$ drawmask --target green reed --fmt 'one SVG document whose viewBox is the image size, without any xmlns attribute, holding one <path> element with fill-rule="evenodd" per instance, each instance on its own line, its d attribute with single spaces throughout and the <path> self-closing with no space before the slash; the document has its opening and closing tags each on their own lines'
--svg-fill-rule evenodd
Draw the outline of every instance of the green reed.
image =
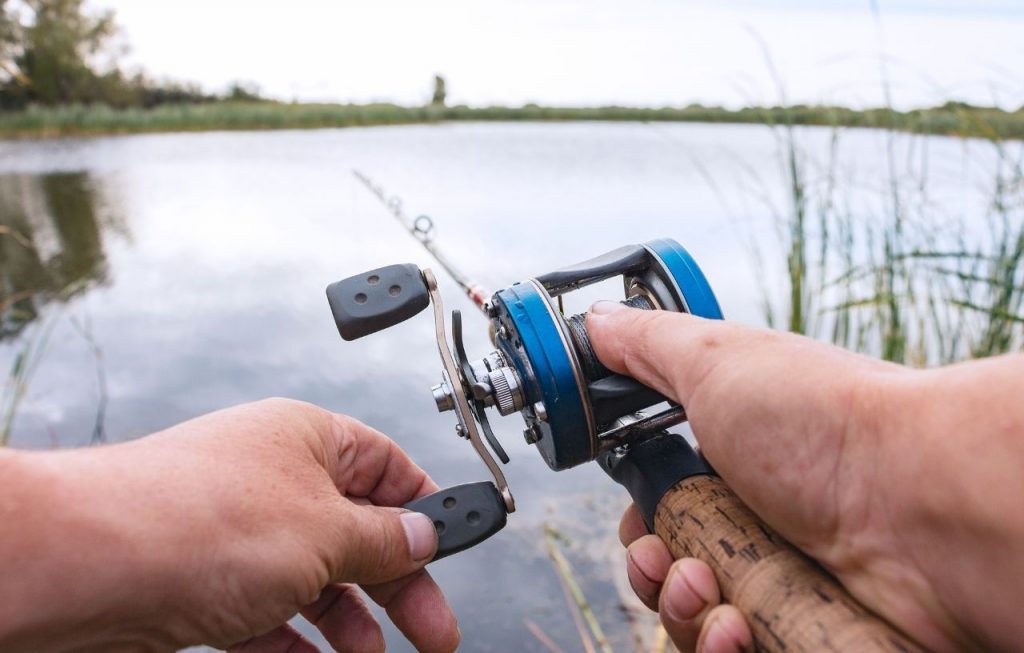
<svg viewBox="0 0 1024 653">
<path fill-rule="evenodd" d="M 51 318 L 42 323 L 36 323 L 30 333 L 21 337 L 18 343 L 18 347 L 0 394 L 0 447 L 6 446 L 9 440 L 14 422 L 21 404 L 28 390 L 31 380 L 44 357 L 52 331 L 58 320 Z"/>
<path fill-rule="evenodd" d="M 785 210 L 775 210 L 776 221 L 781 223 L 777 264 L 786 285 L 785 293 L 766 293 L 766 317 L 769 323 L 899 363 L 925 365 L 1018 351 L 1024 346 L 1024 148 L 992 139 L 987 141 L 996 162 L 990 178 L 988 210 L 983 224 L 967 224 L 964 217 L 944 221 L 931 202 L 927 144 L 922 137 L 912 137 L 903 162 L 897 160 L 894 128 L 884 131 L 885 165 L 877 179 L 877 202 L 869 209 L 854 207 L 836 168 L 841 127 L 834 125 L 827 160 L 815 164 L 793 133 L 793 124 L 771 125 L 777 137 L 780 167 L 787 197 Z M 982 129 L 975 115 L 963 114 L 971 129 Z"/>
</svg>

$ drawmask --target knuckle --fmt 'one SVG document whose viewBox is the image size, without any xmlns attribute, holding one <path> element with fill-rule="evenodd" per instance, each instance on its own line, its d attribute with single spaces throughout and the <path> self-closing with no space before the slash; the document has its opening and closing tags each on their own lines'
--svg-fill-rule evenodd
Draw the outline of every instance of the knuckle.
<svg viewBox="0 0 1024 653">
<path fill-rule="evenodd" d="M 311 421 L 320 420 L 332 415 L 330 412 L 311 403 L 295 399 L 280 397 L 272 397 L 257 401 L 254 405 L 261 411 L 279 416 L 298 417 Z"/>
<path fill-rule="evenodd" d="M 317 427 L 325 422 L 325 417 L 330 415 L 330 413 L 312 404 L 297 400 L 279 397 L 274 397 L 261 400 L 253 404 L 256 414 L 263 419 L 281 422 L 301 423 Z"/>
<path fill-rule="evenodd" d="M 348 439 L 354 430 L 361 428 L 366 428 L 362 422 L 350 416 L 342 414 L 337 414 L 321 409 L 325 418 L 333 422 L 338 428 L 343 438 Z"/>
<path fill-rule="evenodd" d="M 281 397 L 270 397 L 255 402 L 254 406 L 262 410 L 270 412 L 285 412 L 293 409 L 298 405 L 304 403 L 293 399 Z"/>
<path fill-rule="evenodd" d="M 327 410 L 307 402 L 281 397 L 273 397 L 257 401 L 248 406 L 248 416 L 257 432 L 273 442 L 291 446 L 296 442 L 304 442 L 322 464 L 327 465 L 338 448 L 336 441 L 338 433 L 344 436 L 345 430 L 344 425 L 337 420 L 338 416 Z"/>
</svg>

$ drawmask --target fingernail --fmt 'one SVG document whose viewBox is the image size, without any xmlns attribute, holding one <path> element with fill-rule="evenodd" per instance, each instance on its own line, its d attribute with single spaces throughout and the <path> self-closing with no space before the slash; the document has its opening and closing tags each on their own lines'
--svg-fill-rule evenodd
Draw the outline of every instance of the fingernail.
<svg viewBox="0 0 1024 653">
<path fill-rule="evenodd" d="M 437 535 L 432 520 L 424 514 L 415 512 L 405 512 L 400 517 L 407 541 L 411 558 L 416 561 L 424 560 L 435 551 Z"/>
<path fill-rule="evenodd" d="M 738 653 L 741 649 L 738 644 L 729 634 L 721 623 L 721 618 L 714 620 L 708 627 L 707 632 L 700 647 L 700 652 L 722 653 L 728 651 L 735 651 Z"/>
<path fill-rule="evenodd" d="M 590 311 L 591 313 L 599 315 L 606 315 L 626 308 L 621 303 L 612 301 L 603 300 L 597 302 L 591 306 Z"/>
<path fill-rule="evenodd" d="M 705 600 L 688 584 L 682 574 L 677 571 L 673 571 L 666 584 L 664 609 L 674 621 L 689 621 L 696 617 L 707 604 Z"/>
</svg>

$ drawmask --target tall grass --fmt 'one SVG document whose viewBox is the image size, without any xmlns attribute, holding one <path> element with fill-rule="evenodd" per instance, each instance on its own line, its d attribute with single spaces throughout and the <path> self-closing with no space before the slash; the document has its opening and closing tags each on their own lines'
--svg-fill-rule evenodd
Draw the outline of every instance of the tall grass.
<svg viewBox="0 0 1024 653">
<path fill-rule="evenodd" d="M 777 265 L 787 289 L 784 293 L 766 293 L 766 320 L 772 325 L 832 341 L 846 347 L 905 364 L 928 365 L 1022 350 L 1024 341 L 1024 147 L 995 140 L 972 142 L 972 148 L 990 148 L 991 169 L 984 220 L 965 215 L 949 219 L 931 203 L 927 145 L 924 138 L 904 135 L 907 162 L 898 162 L 895 130 L 886 130 L 881 134 L 885 165 L 877 181 L 876 200 L 868 210 L 849 199 L 855 193 L 836 172 L 842 128 L 834 127 L 826 161 L 814 161 L 789 124 L 771 126 L 778 138 L 780 171 L 785 184 L 785 208 L 775 212 L 779 236 Z M 758 257 L 771 260 L 762 250 Z"/>
<path fill-rule="evenodd" d="M 524 619 L 524 626 L 549 653 L 564 653 L 568 651 L 581 651 L 585 653 L 612 653 L 623 648 L 641 653 L 665 653 L 669 650 L 676 650 L 669 643 L 667 633 L 657 620 L 635 620 L 629 617 L 631 609 L 626 603 L 632 596 L 632 590 L 625 590 L 629 595 L 621 594 L 619 610 L 626 615 L 632 631 L 632 641 L 628 644 L 619 639 L 615 646 L 602 627 L 590 602 L 583 592 L 582 581 L 563 549 L 569 550 L 573 542 L 566 532 L 546 522 L 543 527 L 543 545 L 563 593 L 566 610 L 573 623 L 578 639 L 570 648 L 563 649 L 535 623 Z"/>
<path fill-rule="evenodd" d="M 973 237 L 961 236 L 956 250 L 939 256 L 929 252 L 913 252 L 912 258 L 926 263 L 933 274 L 943 277 L 943 299 L 954 308 L 964 336 L 960 349 L 976 357 L 1018 350 L 1024 347 L 1024 224 L 1024 151 L 1012 153 L 1000 143 L 993 143 L 996 153 L 996 168 L 993 172 L 989 208 L 984 227 Z"/>
<path fill-rule="evenodd" d="M 45 316 L 34 320 L 16 335 L 12 345 L 15 349 L 15 354 L 0 392 L 0 447 L 6 446 L 10 441 L 13 425 L 33 379 L 46 356 L 53 331 L 62 318 L 62 306 L 58 305 Z M 107 402 L 107 389 L 105 371 L 102 360 L 102 350 L 94 338 L 89 324 L 83 327 L 76 320 L 71 321 L 88 344 L 96 359 L 99 398 L 91 443 L 105 442 L 105 414 Z M 74 281 L 59 291 L 55 297 L 61 304 L 78 294 L 85 285 L 86 281 Z M 18 311 L 17 306 L 9 305 L 4 308 L 4 313 Z"/>
<path fill-rule="evenodd" d="M 775 293 L 765 286 L 764 262 L 773 258 L 759 247 L 753 249 L 763 292 L 765 319 L 769 325 L 820 338 L 894 362 L 923 365 L 1005 353 L 1024 348 L 1024 145 L 1002 141 L 1004 126 L 992 113 L 950 101 L 937 110 L 900 113 L 894 109 L 885 56 L 877 58 L 885 106 L 868 112 L 879 129 L 884 167 L 874 181 L 876 199 L 867 209 L 851 199 L 857 192 L 839 170 L 840 142 L 851 124 L 847 110 L 836 109 L 825 114 L 831 135 L 825 160 L 817 161 L 797 136 L 797 126 L 807 124 L 799 108 L 765 111 L 762 118 L 775 136 L 785 206 L 769 203 L 778 231 L 778 264 L 787 292 Z M 944 224 L 931 198 L 932 186 L 928 132 L 980 136 L 984 139 L 970 145 L 990 147 L 989 202 L 984 226 L 969 223 L 969 215 Z M 752 30 L 779 99 L 786 105 L 786 87 L 766 42 Z M 878 5 L 871 2 L 880 53 L 883 49 L 881 17 Z M 773 195 L 761 178 L 762 197 Z M 906 157 L 901 165 L 898 155 L 901 144 Z"/>
<path fill-rule="evenodd" d="M 13 424 L 21 404 L 28 390 L 31 380 L 43 359 L 54 327 L 58 321 L 52 318 L 40 323 L 36 323 L 30 334 L 23 335 L 0 394 L 0 447 L 7 445 L 11 435 Z"/>
</svg>

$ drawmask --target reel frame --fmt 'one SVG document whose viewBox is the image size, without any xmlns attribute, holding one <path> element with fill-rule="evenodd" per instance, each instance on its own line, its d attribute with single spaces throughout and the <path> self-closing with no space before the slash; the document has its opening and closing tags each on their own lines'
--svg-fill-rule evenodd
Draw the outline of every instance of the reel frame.
<svg viewBox="0 0 1024 653">
<path fill-rule="evenodd" d="M 711 319 L 722 319 L 722 312 L 706 278 L 690 254 L 674 240 L 660 239 L 640 245 L 628 246 L 563 270 L 515 284 L 494 294 L 490 308 L 495 345 L 520 377 L 526 397 L 525 406 L 520 411 L 526 424 L 525 436 L 528 442 L 535 443 L 546 463 L 554 470 L 562 470 L 594 459 L 613 443 L 621 444 L 626 426 L 611 427 L 596 420 L 590 384 L 573 343 L 565 317 L 557 307 L 555 298 L 574 290 L 617 276 L 622 276 L 626 300 L 641 293 L 657 308 L 689 313 Z M 633 401 L 631 413 L 664 400 L 660 397 L 648 404 L 640 397 Z M 682 408 L 669 408 L 678 419 L 673 424 L 686 419 Z M 658 413 L 657 428 L 666 428 L 665 413 Z M 632 424 L 629 433 L 644 431 L 642 425 Z M 641 392 L 625 385 L 625 392 Z"/>
</svg>

